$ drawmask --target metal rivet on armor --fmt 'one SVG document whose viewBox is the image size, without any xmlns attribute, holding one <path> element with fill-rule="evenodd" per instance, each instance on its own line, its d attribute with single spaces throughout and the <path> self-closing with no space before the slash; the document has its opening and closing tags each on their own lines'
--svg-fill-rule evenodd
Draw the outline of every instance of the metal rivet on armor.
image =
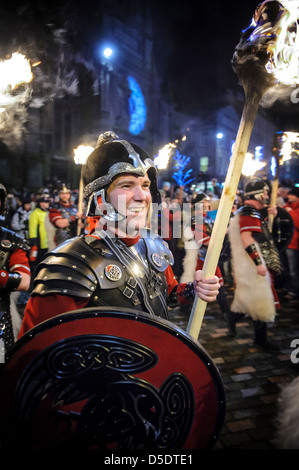
<svg viewBox="0 0 299 470">
<path fill-rule="evenodd" d="M 83 254 L 82 253 L 81 257 L 84 258 L 87 256 Z"/>
<path fill-rule="evenodd" d="M 67 289 L 65 289 L 64 288 L 63 293 L 67 293 Z"/>
<path fill-rule="evenodd" d="M 152 299 L 154 297 L 152 295 L 148 296 Z"/>
<path fill-rule="evenodd" d="M 70 276 L 69 275 L 68 280 L 72 280 L 72 277 Z"/>
<path fill-rule="evenodd" d="M 72 268 L 75 269 L 77 268 L 76 265 L 73 265 Z"/>
<path fill-rule="evenodd" d="M 98 296 L 95 296 L 94 299 L 95 300 L 97 301 L 98 300 Z"/>
<path fill-rule="evenodd" d="M 102 273 L 100 276 L 100 278 L 103 278 L 104 277 Z"/>
<path fill-rule="evenodd" d="M 92 295 L 89 293 L 86 295 L 89 297 Z"/>
<path fill-rule="evenodd" d="M 94 285 L 93 287 L 92 285 L 91 290 L 94 291 L 95 289 Z"/>
<path fill-rule="evenodd" d="M 48 279 L 48 276 L 45 276 L 44 279 Z"/>
</svg>

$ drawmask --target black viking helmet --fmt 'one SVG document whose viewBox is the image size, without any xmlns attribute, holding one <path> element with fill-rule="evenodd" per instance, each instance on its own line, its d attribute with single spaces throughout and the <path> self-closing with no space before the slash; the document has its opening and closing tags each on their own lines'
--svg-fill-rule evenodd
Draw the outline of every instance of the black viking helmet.
<svg viewBox="0 0 299 470">
<path fill-rule="evenodd" d="M 255 199 L 261 202 L 265 202 L 265 193 L 266 189 L 269 193 L 269 188 L 265 181 L 258 179 L 253 179 L 246 184 L 244 194 L 245 200 Z"/>
<path fill-rule="evenodd" d="M 153 203 L 160 203 L 160 194 L 157 185 L 157 171 L 153 161 L 145 150 L 133 143 L 124 140 L 120 140 L 116 134 L 110 130 L 99 136 L 95 150 L 89 156 L 82 168 L 82 176 L 84 188 L 84 194 L 88 199 L 87 216 L 95 216 L 100 215 L 109 220 L 119 220 L 120 215 L 115 210 L 112 205 L 106 202 L 106 191 L 115 177 L 127 173 L 131 173 L 139 176 L 143 176 L 147 173 L 151 183 L 150 189 Z M 105 212 L 99 207 L 97 200 L 100 195 L 102 202 L 105 206 Z"/>
<path fill-rule="evenodd" d="M 0 199 L 1 203 L 0 212 L 1 215 L 4 215 L 6 210 L 6 202 L 7 192 L 5 187 L 1 182 L 0 185 Z"/>
<path fill-rule="evenodd" d="M 202 202 L 206 200 L 210 200 L 210 197 L 205 193 L 201 192 L 199 193 L 195 193 L 193 194 L 191 202 L 193 205 L 197 203 Z"/>
</svg>

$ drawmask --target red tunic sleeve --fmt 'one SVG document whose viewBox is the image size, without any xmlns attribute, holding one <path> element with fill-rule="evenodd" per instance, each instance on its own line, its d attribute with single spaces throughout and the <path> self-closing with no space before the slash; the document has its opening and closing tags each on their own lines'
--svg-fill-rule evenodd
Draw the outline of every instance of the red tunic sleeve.
<svg viewBox="0 0 299 470">
<path fill-rule="evenodd" d="M 54 317 L 60 314 L 83 308 L 88 302 L 88 300 L 76 299 L 61 295 L 49 295 L 44 297 L 38 296 L 34 296 L 30 297 L 25 310 L 22 325 L 19 334 L 19 338 L 33 327 L 44 321 Z"/>
<path fill-rule="evenodd" d="M 246 232 L 244 231 L 255 232 L 260 232 L 262 231 L 261 226 L 261 220 L 258 218 L 253 217 L 249 216 L 244 216 L 240 215 L 239 222 L 240 228 L 240 232 Z"/>
<path fill-rule="evenodd" d="M 17 249 L 13 251 L 10 255 L 9 264 L 9 270 L 13 272 L 25 273 L 30 275 L 30 271 L 29 260 L 25 251 L 21 249 L 17 248 Z"/>
</svg>

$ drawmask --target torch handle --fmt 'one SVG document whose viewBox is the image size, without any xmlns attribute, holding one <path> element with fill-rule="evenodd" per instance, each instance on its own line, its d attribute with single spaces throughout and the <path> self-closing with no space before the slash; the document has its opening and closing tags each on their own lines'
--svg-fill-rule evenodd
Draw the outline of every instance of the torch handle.
<svg viewBox="0 0 299 470">
<path fill-rule="evenodd" d="M 217 266 L 224 239 L 227 229 L 235 196 L 238 186 L 245 157 L 248 147 L 255 119 L 259 105 L 260 97 L 254 96 L 250 98 L 246 98 L 237 136 L 230 162 L 217 213 L 203 267 L 203 279 L 214 276 Z M 197 339 L 199 334 L 206 308 L 206 302 L 196 296 L 190 316 L 187 331 L 193 338 Z"/>
<path fill-rule="evenodd" d="M 83 181 L 81 176 L 79 186 L 79 191 L 78 208 L 78 212 L 81 213 L 82 213 L 83 209 Z M 79 236 L 81 232 L 81 228 L 80 226 L 82 219 L 80 218 L 78 219 L 77 228 L 77 236 Z"/>
<path fill-rule="evenodd" d="M 273 181 L 271 193 L 270 204 L 270 208 L 272 208 L 276 205 L 276 201 L 278 188 L 279 180 L 277 175 Z M 271 233 L 272 233 L 273 223 L 274 219 L 274 215 L 273 214 L 269 214 L 268 219 L 268 228 Z"/>
</svg>

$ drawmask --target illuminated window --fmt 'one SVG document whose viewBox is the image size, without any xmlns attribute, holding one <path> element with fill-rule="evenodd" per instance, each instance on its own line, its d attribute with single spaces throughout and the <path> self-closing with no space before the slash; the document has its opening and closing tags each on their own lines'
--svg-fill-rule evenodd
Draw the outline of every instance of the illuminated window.
<svg viewBox="0 0 299 470">
<path fill-rule="evenodd" d="M 203 172 L 207 172 L 208 170 L 209 161 L 209 157 L 207 156 L 203 156 L 205 157 L 200 157 L 200 170 Z"/>
<path fill-rule="evenodd" d="M 146 120 L 146 106 L 144 98 L 140 87 L 136 80 L 132 76 L 128 76 L 128 81 L 129 87 L 131 91 L 131 95 L 129 99 L 129 107 L 130 117 L 129 132 L 134 135 L 138 135 L 144 128 Z"/>
</svg>

